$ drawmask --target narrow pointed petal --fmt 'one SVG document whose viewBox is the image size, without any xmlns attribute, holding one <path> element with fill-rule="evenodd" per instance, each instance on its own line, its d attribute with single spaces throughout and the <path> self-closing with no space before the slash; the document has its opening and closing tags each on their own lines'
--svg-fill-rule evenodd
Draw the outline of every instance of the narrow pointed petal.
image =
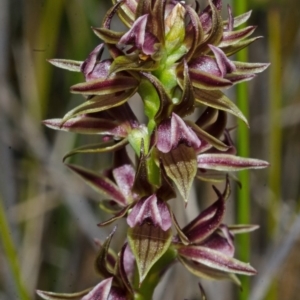
<svg viewBox="0 0 300 300">
<path fill-rule="evenodd" d="M 120 40 L 119 43 L 120 47 L 122 45 L 133 45 L 137 47 L 138 49 L 142 49 L 145 39 L 145 35 L 146 27 L 149 15 L 147 14 L 141 16 L 136 19 L 133 25 L 123 36 Z M 124 51 L 123 48 L 122 51 Z"/>
<path fill-rule="evenodd" d="M 217 45 L 218 45 L 222 38 L 223 34 L 223 23 L 221 15 L 217 8 L 213 3 L 211 0 L 209 0 L 209 4 L 211 9 L 211 20 L 212 24 L 211 25 L 211 29 L 209 32 L 209 34 L 202 44 L 200 44 L 196 51 L 195 50 L 194 57 L 198 56 L 202 53 L 209 50 L 208 45 L 208 44 Z"/>
<path fill-rule="evenodd" d="M 103 43 L 99 45 L 88 55 L 88 56 L 86 60 L 84 62 L 81 67 L 81 70 L 84 74 L 87 80 L 88 79 L 92 79 L 88 77 L 92 74 L 97 62 L 97 60 L 100 60 L 104 49 L 104 45 Z M 107 74 L 103 75 L 106 76 Z"/>
<path fill-rule="evenodd" d="M 209 45 L 209 47 L 214 54 L 215 57 L 219 68 L 221 72 L 222 77 L 224 77 L 227 73 L 231 73 L 235 71 L 236 69 L 236 67 L 233 62 L 229 60 L 223 51 L 219 48 L 212 45 Z"/>
<path fill-rule="evenodd" d="M 137 7 L 137 1 L 135 0 L 127 0 L 121 1 L 117 0 L 113 0 L 114 5 L 118 5 L 118 3 L 121 3 L 121 7 L 117 11 L 118 16 L 127 27 L 131 27 L 135 19 L 135 14 Z"/>
<path fill-rule="evenodd" d="M 269 166 L 268 162 L 262 160 L 247 158 L 239 157 L 227 154 L 201 154 L 197 156 L 198 168 L 215 170 L 228 172 L 233 171 L 237 171 L 247 169 L 259 169 L 264 168 Z"/>
<path fill-rule="evenodd" d="M 264 70 L 268 68 L 270 64 L 268 63 L 249 63 L 243 62 L 233 61 L 236 67 L 235 74 L 255 74 L 263 72 Z"/>
<path fill-rule="evenodd" d="M 133 268 L 133 264 L 135 264 L 135 261 L 131 251 L 128 251 L 129 248 L 127 243 L 126 242 L 123 246 L 119 255 L 117 270 L 118 274 L 122 281 L 127 291 L 132 295 L 134 294 L 134 291 L 132 286 L 129 280 L 129 276 L 127 275 L 131 275 L 126 272 L 126 268 L 128 272 L 128 270 Z M 130 259 L 128 259 L 128 253 L 130 253 Z M 132 266 L 128 266 L 129 263 Z M 127 297 L 123 298 L 126 299 L 126 298 Z"/>
<path fill-rule="evenodd" d="M 255 74 L 246 74 L 238 75 L 240 74 L 231 73 L 226 75 L 226 79 L 230 80 L 233 84 L 236 84 L 241 82 L 248 81 L 254 78 L 255 76 Z"/>
<path fill-rule="evenodd" d="M 179 257 L 179 260 L 187 270 L 196 276 L 200 278 L 202 278 L 210 280 L 215 280 L 232 279 L 235 283 L 239 282 L 237 279 L 237 281 L 232 278 L 235 275 L 231 273 L 224 272 L 219 270 L 213 269 L 202 264 L 197 263 L 193 261 L 186 259 L 182 257 Z"/>
<path fill-rule="evenodd" d="M 89 293 L 92 289 L 93 288 L 90 288 L 83 291 L 75 293 L 57 293 L 45 291 L 38 290 L 36 291 L 37 295 L 43 299 L 48 300 L 77 300 L 82 299 L 82 297 Z"/>
<path fill-rule="evenodd" d="M 222 41 L 221 42 L 219 45 L 219 47 L 225 47 L 233 45 L 237 43 L 250 36 L 255 31 L 256 27 L 257 26 L 248 26 L 248 27 L 240 29 L 241 30 L 232 31 L 228 32 L 224 32 Z"/>
<path fill-rule="evenodd" d="M 139 273 L 139 280 L 141 284 L 147 275 L 151 268 L 165 252 L 166 252 L 170 245 L 172 237 L 172 233 L 171 229 L 166 231 L 162 230 L 159 226 L 155 226 L 150 222 L 146 222 L 141 225 L 136 226 L 128 229 L 128 238 L 129 244 L 133 253 L 136 258 L 137 265 Z"/>
<path fill-rule="evenodd" d="M 157 197 L 165 201 L 176 198 L 176 193 L 172 183 L 165 172 L 162 165 L 160 163 L 161 179 L 161 185 L 160 187 L 156 192 Z"/>
<path fill-rule="evenodd" d="M 256 275 L 256 270 L 247 263 L 244 263 L 221 253 L 221 252 L 213 250 L 212 249 L 200 246 L 185 246 L 178 249 L 178 253 L 185 258 L 206 266 L 212 269 L 220 270 L 220 271 L 239 274 L 248 275 Z"/>
<path fill-rule="evenodd" d="M 63 119 L 54 119 L 44 120 L 43 124 L 52 129 L 59 130 L 74 132 L 84 134 L 94 134 L 111 135 L 115 137 L 126 137 L 127 133 L 126 128 L 115 121 L 102 118 L 97 118 L 89 116 L 83 115 L 71 119 L 63 123 Z"/>
<path fill-rule="evenodd" d="M 153 33 L 158 39 L 160 43 L 164 44 L 164 40 L 165 34 L 164 36 L 165 31 L 164 14 L 165 10 L 166 0 L 163 0 L 159 1 L 155 1 L 153 8 L 152 15 L 151 13 L 150 20 L 151 28 Z"/>
<path fill-rule="evenodd" d="M 97 143 L 95 144 L 91 144 L 76 148 L 69 152 L 63 157 L 63 161 L 64 161 L 68 158 L 76 154 L 83 153 L 103 153 L 116 151 L 124 147 L 125 147 L 129 140 L 125 139 L 121 139 L 123 140 L 117 142 L 113 140 L 109 140 L 108 142 Z"/>
<path fill-rule="evenodd" d="M 221 141 L 202 129 L 194 123 L 190 121 L 186 121 L 187 124 L 191 127 L 198 137 L 204 140 L 210 144 L 217 149 L 221 151 L 226 151 L 229 147 Z"/>
<path fill-rule="evenodd" d="M 163 200 L 158 200 L 155 194 L 145 199 L 139 201 L 134 207 L 127 218 L 127 222 L 130 227 L 140 226 L 145 222 L 151 221 L 154 226 L 159 226 L 162 230 L 166 231 L 172 226 L 170 213 L 167 205 Z"/>
<path fill-rule="evenodd" d="M 93 80 L 83 83 L 76 84 L 71 87 L 71 93 L 79 93 L 85 95 L 107 95 L 126 90 L 134 88 L 138 85 L 138 81 L 132 77 L 122 76 L 118 76 L 113 78 Z"/>
<path fill-rule="evenodd" d="M 133 187 L 132 189 L 134 193 L 136 193 L 141 197 L 146 196 L 153 193 L 153 186 L 149 180 L 148 175 L 147 161 L 146 157 L 144 153 L 144 141 L 142 138 L 141 146 L 139 162 L 137 168 L 135 177 Z"/>
<path fill-rule="evenodd" d="M 252 13 L 252 11 L 249 11 L 245 13 L 238 16 L 234 18 L 233 27 L 235 28 L 241 25 L 247 21 L 250 17 Z M 227 25 L 228 23 L 228 21 L 224 21 L 224 25 Z"/>
<path fill-rule="evenodd" d="M 173 224 L 177 232 L 179 238 L 181 242 L 185 245 L 191 244 L 190 243 L 190 242 L 188 238 L 181 229 L 175 216 L 174 213 L 171 213 Z"/>
<path fill-rule="evenodd" d="M 202 246 L 219 252 L 229 257 L 233 257 L 235 250 L 235 248 L 233 242 L 233 234 L 228 230 L 227 226 L 221 224 L 217 231 L 212 234 L 207 241 L 205 241 L 200 245 Z"/>
<path fill-rule="evenodd" d="M 192 26 L 191 34 L 186 33 L 188 34 L 185 38 L 185 43 L 191 43 L 191 45 L 188 52 L 185 57 L 185 61 L 189 62 L 197 48 L 197 47 L 200 42 L 202 38 L 203 40 L 204 34 L 203 29 L 198 15 L 195 11 L 194 9 L 189 6 L 185 6 L 186 11 L 190 18 Z"/>
<path fill-rule="evenodd" d="M 207 91 L 198 89 L 194 89 L 194 91 L 196 102 L 218 109 L 228 112 L 234 115 L 242 120 L 248 125 L 247 119 L 246 118 L 236 105 L 227 97 L 220 91 Z"/>
<path fill-rule="evenodd" d="M 221 47 L 224 52 L 228 57 L 236 53 L 249 45 L 255 41 L 263 37 L 261 36 L 256 36 L 258 37 L 248 38 L 250 39 L 245 39 L 232 45 L 226 46 L 223 47 L 219 45 L 219 47 Z"/>
<path fill-rule="evenodd" d="M 80 72 L 81 70 L 81 66 L 83 62 L 81 61 L 77 61 L 65 59 L 49 59 L 48 62 L 57 67 L 67 70 L 75 72 Z"/>
<path fill-rule="evenodd" d="M 117 93 L 116 95 L 96 96 L 71 110 L 65 115 L 63 119 L 63 123 L 79 115 L 86 114 L 95 113 L 103 111 L 119 106 L 126 103 L 128 99 L 132 97 L 136 92 L 137 89 L 130 89 L 130 90 L 123 92 Z"/>
<path fill-rule="evenodd" d="M 129 210 L 130 209 L 131 209 L 134 204 L 135 203 L 131 203 L 131 204 L 127 206 L 115 214 L 114 216 L 107 220 L 103 222 L 97 224 L 97 226 L 102 227 L 104 227 L 110 224 L 111 224 L 117 220 L 118 220 L 126 216 Z M 100 202 L 102 203 L 103 201 Z M 100 205 L 101 208 L 101 203 Z"/>
<path fill-rule="evenodd" d="M 182 230 L 191 242 L 199 244 L 212 234 L 213 232 L 217 230 L 221 223 L 224 216 L 225 210 L 225 203 L 224 199 L 221 195 L 220 198 L 214 203 L 197 216 L 195 219 L 186 226 Z"/>
<path fill-rule="evenodd" d="M 116 261 L 117 258 L 115 254 L 113 255 L 109 254 L 110 249 L 109 248 L 112 238 L 116 231 L 116 227 L 115 226 L 113 230 L 106 239 L 104 243 L 100 246 L 100 249 L 96 257 L 94 264 L 95 269 L 99 275 L 103 277 L 103 278 L 107 278 L 111 276 L 113 276 L 114 269 Z"/>
<path fill-rule="evenodd" d="M 216 90 L 228 88 L 232 86 L 232 83 L 228 80 L 224 78 L 213 75 L 209 73 L 205 72 L 195 69 L 190 68 L 189 71 L 190 76 L 192 83 L 193 86 L 200 89 L 209 90 Z"/>
<path fill-rule="evenodd" d="M 241 224 L 237 224 L 239 225 L 228 225 L 228 228 L 232 234 L 241 234 L 251 232 L 259 228 L 259 225 L 253 225 L 245 224 L 247 225 Z"/>
<path fill-rule="evenodd" d="M 120 38 L 124 35 L 124 32 L 118 32 L 105 28 L 92 28 L 94 33 L 96 34 L 96 36 L 103 40 L 105 43 L 110 44 L 115 44 L 119 43 Z"/>
<path fill-rule="evenodd" d="M 112 285 L 113 277 L 111 277 L 106 279 L 105 279 L 102 281 L 91 290 L 87 295 L 82 298 L 82 300 L 107 300 L 109 296 Z"/>
<path fill-rule="evenodd" d="M 173 113 L 174 113 L 182 117 L 183 117 L 190 114 L 194 111 L 195 105 L 195 101 L 194 97 L 192 84 L 189 75 L 189 70 L 186 61 L 184 61 L 183 82 L 183 87 L 182 85 L 183 90 L 181 98 L 179 102 L 179 103 L 174 106 Z"/>
<path fill-rule="evenodd" d="M 165 154 L 161 152 L 161 157 L 164 168 L 169 178 L 173 180 L 184 200 L 187 203 L 188 196 L 195 176 L 197 171 L 197 162 L 195 158 L 195 151 L 193 148 L 185 146 L 184 144 L 180 144 L 177 148 Z"/>
<path fill-rule="evenodd" d="M 100 193 L 103 194 L 117 202 L 119 205 L 124 206 L 127 204 L 125 198 L 119 189 L 112 181 L 105 177 L 86 169 L 75 165 L 67 164 L 67 168 L 68 167 L 77 174 L 89 185 L 95 190 Z"/>
</svg>

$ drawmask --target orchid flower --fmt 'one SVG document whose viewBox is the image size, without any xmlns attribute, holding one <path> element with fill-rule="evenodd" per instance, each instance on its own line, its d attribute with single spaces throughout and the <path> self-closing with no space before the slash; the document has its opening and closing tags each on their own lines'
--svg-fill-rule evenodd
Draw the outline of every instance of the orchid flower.
<svg viewBox="0 0 300 300">
<path fill-rule="evenodd" d="M 62 118 L 45 120 L 44 124 L 53 129 L 99 136 L 99 142 L 74 149 L 65 155 L 64 161 L 73 155 L 112 152 L 112 166 L 100 172 L 72 164 L 66 165 L 94 189 L 106 198 L 99 203 L 101 208 L 112 214 L 111 218 L 98 224 L 100 228 L 124 218 L 127 225 L 127 238 L 117 255 L 109 246 L 115 229 L 101 246 L 94 266 L 102 278 L 95 287 L 75 294 L 59 294 L 42 291 L 36 292 L 44 299 L 79 299 L 83 300 L 122 299 L 151 299 L 154 290 L 164 273 L 174 262 L 179 261 L 191 272 L 200 278 L 219 279 L 231 279 L 240 285 L 236 274 L 253 275 L 257 272 L 253 267 L 234 258 L 234 235 L 254 230 L 258 226 L 246 225 L 224 225 L 223 220 L 230 189 L 229 178 L 234 178 L 233 172 L 245 169 L 258 169 L 267 167 L 268 163 L 262 160 L 237 156 L 227 123 L 228 113 L 248 123 L 241 110 L 224 94 L 224 90 L 244 81 L 252 79 L 267 68 L 269 64 L 234 61 L 229 57 L 261 37 L 250 37 L 255 30 L 255 26 L 237 28 L 250 18 L 251 12 L 235 17 L 228 5 L 228 19 L 224 21 L 221 15 L 222 0 L 208 0 L 208 6 L 201 10 L 197 0 L 191 4 L 175 0 L 113 0 L 113 6 L 106 14 L 100 27 L 94 27 L 93 32 L 102 40 L 84 61 L 64 59 L 50 59 L 51 64 L 70 71 L 83 73 L 83 82 L 71 86 L 71 92 L 83 95 L 83 103 L 69 111 Z M 212 182 L 225 181 L 226 188 L 222 194 L 214 187 L 219 199 L 202 212 L 186 226 L 180 227 L 169 204 L 179 194 L 187 205 L 190 191 L 195 178 Z M 147 121 L 143 124 L 135 115 L 135 103 L 127 103 L 136 93 L 140 96 Z M 128 30 L 118 31 L 112 29 L 112 22 L 117 16 Z M 203 112 L 193 122 L 189 115 L 199 111 Z M 109 58 L 102 59 L 102 55 L 105 48 L 109 51 Z M 176 236 L 172 230 L 172 225 L 177 231 Z M 200 283 L 200 291 L 204 293 Z"/>
</svg>

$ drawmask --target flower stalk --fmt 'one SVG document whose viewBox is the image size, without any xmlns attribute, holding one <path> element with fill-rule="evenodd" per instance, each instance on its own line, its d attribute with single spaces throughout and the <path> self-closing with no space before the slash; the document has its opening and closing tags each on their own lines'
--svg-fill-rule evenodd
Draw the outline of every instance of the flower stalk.
<svg viewBox="0 0 300 300">
<path fill-rule="evenodd" d="M 95 265 L 102 280 L 93 288 L 70 295 L 38 291 L 39 296 L 45 299 L 151 299 L 154 290 L 165 272 L 173 263 L 178 262 L 199 278 L 218 279 L 229 279 L 240 285 L 237 274 L 253 276 L 256 272 L 252 266 L 235 258 L 234 235 L 255 230 L 255 225 L 227 225 L 223 223 L 227 200 L 230 194 L 230 178 L 235 171 L 268 167 L 268 163 L 261 160 L 237 156 L 235 147 L 227 127 L 227 114 L 231 114 L 248 125 L 247 120 L 242 112 L 222 91 L 234 85 L 251 79 L 268 67 L 267 63 L 249 63 L 232 60 L 228 58 L 258 39 L 249 37 L 255 30 L 254 25 L 239 29 L 240 25 L 247 21 L 251 13 L 246 13 L 234 18 L 228 6 L 228 19 L 224 20 L 221 15 L 222 0 L 209 0 L 206 8 L 201 9 L 198 0 L 189 5 L 183 1 L 167 0 L 113 0 L 113 6 L 105 16 L 101 27 L 92 30 L 103 41 L 90 53 L 85 61 L 78 61 L 62 59 L 53 59 L 49 62 L 58 67 L 83 74 L 85 81 L 71 87 L 71 92 L 83 94 L 84 102 L 70 111 L 61 119 L 44 120 L 44 124 L 53 129 L 101 136 L 98 143 L 79 147 L 66 154 L 64 160 L 76 154 L 101 153 L 111 152 L 113 157 L 111 168 L 100 173 L 75 165 L 66 165 L 89 185 L 109 199 L 101 202 L 101 208 L 112 214 L 111 218 L 97 225 L 103 227 L 125 217 L 128 226 L 126 239 L 122 248 L 116 253 L 109 247 L 116 228 L 100 246 Z M 179 196 L 183 199 L 183 207 L 188 204 L 191 187 L 195 179 L 226 183 L 222 193 L 214 187 L 217 197 L 216 201 L 185 226 L 178 223 L 169 203 Z M 141 97 L 147 122 L 142 124 L 135 115 L 134 106 L 127 102 L 137 92 Z M 116 15 L 129 30 L 122 32 L 112 30 L 112 20 Z M 135 162 L 131 162 L 128 152 L 129 147 L 135 155 Z M 102 59 L 104 47 L 109 51 L 110 58 Z M 189 117 L 194 112 L 199 113 L 194 122 Z"/>
</svg>

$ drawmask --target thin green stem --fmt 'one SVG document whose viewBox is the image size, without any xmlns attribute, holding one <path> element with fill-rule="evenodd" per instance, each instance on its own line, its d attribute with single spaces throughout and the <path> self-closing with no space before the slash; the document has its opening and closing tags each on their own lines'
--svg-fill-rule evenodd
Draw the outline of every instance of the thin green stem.
<svg viewBox="0 0 300 300">
<path fill-rule="evenodd" d="M 9 225 L 5 213 L 2 200 L 0 197 L 0 239 L 3 246 L 5 256 L 6 256 L 14 281 L 16 289 L 16 293 L 18 294 L 18 298 L 22 300 L 30 300 L 29 294 L 24 285 L 22 281 L 21 274 L 19 266 L 17 252 L 15 248 L 14 243 L 11 237 Z"/>
<path fill-rule="evenodd" d="M 274 7 L 268 13 L 269 50 L 270 59 L 272 63 L 272 71 L 270 74 L 269 86 L 270 96 L 270 102 L 269 106 L 270 116 L 269 124 L 270 128 L 269 153 L 270 153 L 269 160 L 271 166 L 269 170 L 269 187 L 272 192 L 269 196 L 269 203 L 268 228 L 268 232 L 270 237 L 274 236 L 277 226 L 277 222 L 279 218 L 279 204 L 281 193 L 281 163 L 282 141 L 282 132 L 280 119 L 281 101 L 282 94 L 281 85 L 282 74 L 281 55 L 281 45 L 280 22 L 280 12 L 278 8 Z M 274 280 L 265 299 L 270 300 L 277 299 L 277 285 Z"/>
<path fill-rule="evenodd" d="M 250 219 L 250 201 L 249 172 L 246 170 L 239 173 L 239 179 L 243 187 L 237 191 L 238 202 L 237 203 L 237 222 L 243 224 L 249 223 Z M 237 147 L 238 155 L 244 157 L 249 157 L 249 131 L 245 124 L 239 121 L 237 133 Z M 237 86 L 236 91 L 237 105 L 248 120 L 249 113 L 248 100 L 248 89 L 246 84 L 242 83 Z M 242 235 L 237 237 L 238 251 L 238 257 L 243 261 L 249 262 L 250 258 L 250 237 L 247 235 Z M 247 11 L 247 0 L 234 0 L 234 14 L 239 15 Z M 246 300 L 249 294 L 250 288 L 250 282 L 249 278 L 244 277 L 241 278 L 243 291 L 240 295 L 240 300 Z M 236 54 L 236 60 L 246 62 L 248 58 L 248 51 L 245 49 Z"/>
</svg>

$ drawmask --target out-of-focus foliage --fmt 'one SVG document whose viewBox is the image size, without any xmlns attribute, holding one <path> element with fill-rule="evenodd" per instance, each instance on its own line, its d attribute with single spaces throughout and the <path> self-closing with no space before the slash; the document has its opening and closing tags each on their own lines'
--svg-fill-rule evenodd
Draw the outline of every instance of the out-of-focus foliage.
<svg viewBox="0 0 300 300">
<path fill-rule="evenodd" d="M 41 124 L 41 120 L 58 116 L 79 104 L 79 96 L 69 94 L 69 86 L 82 81 L 81 75 L 61 71 L 47 63 L 46 59 L 57 57 L 84 60 L 99 41 L 90 28 L 99 26 L 106 10 L 111 5 L 110 1 L 96 0 L 0 0 L 0 154 L 0 217 L 0 299 L 35 299 L 35 289 L 75 292 L 94 285 L 98 279 L 91 268 L 96 254 L 93 238 L 105 239 L 106 233 L 95 225 L 106 218 L 98 207 L 98 196 L 62 166 L 61 159 L 66 152 L 82 142 L 98 142 L 94 139 L 68 134 L 48 130 Z M 296 262 L 300 261 L 298 252 L 300 225 L 299 204 L 300 160 L 299 156 L 300 104 L 299 71 L 300 32 L 298 0 L 275 1 L 261 0 L 247 0 L 248 9 L 254 9 L 249 23 L 258 25 L 257 33 L 266 37 L 251 46 L 249 51 L 250 61 L 271 61 L 271 68 L 250 84 L 249 92 L 250 156 L 271 161 L 269 170 L 250 173 L 251 223 L 261 224 L 261 229 L 252 235 L 251 252 L 251 263 L 258 271 L 248 299 L 296 299 L 299 292 L 298 278 L 300 269 Z M 192 299 L 198 295 L 197 285 L 194 279 L 181 270 L 167 274 L 166 279 L 157 290 L 156 299 Z M 203 281 L 209 299 L 234 299 L 228 286 L 224 284 L 213 286 L 213 282 Z M 110 163 L 110 155 L 98 162 L 94 155 L 84 156 L 86 166 L 103 169 Z M 181 217 L 186 220 L 192 219 L 200 208 L 195 205 L 196 201 L 190 201 L 186 211 Z M 207 192 L 203 185 L 194 187 L 190 196 L 200 200 Z M 234 202 L 232 201 L 232 215 L 227 216 L 230 224 L 234 221 Z M 119 226 L 114 243 L 122 234 L 122 226 Z M 188 294 L 184 293 L 181 284 L 185 284 Z M 172 282 L 173 288 L 169 290 L 167 282 Z M 75 158 L 79 161 L 84 157 L 79 155 Z"/>
</svg>

